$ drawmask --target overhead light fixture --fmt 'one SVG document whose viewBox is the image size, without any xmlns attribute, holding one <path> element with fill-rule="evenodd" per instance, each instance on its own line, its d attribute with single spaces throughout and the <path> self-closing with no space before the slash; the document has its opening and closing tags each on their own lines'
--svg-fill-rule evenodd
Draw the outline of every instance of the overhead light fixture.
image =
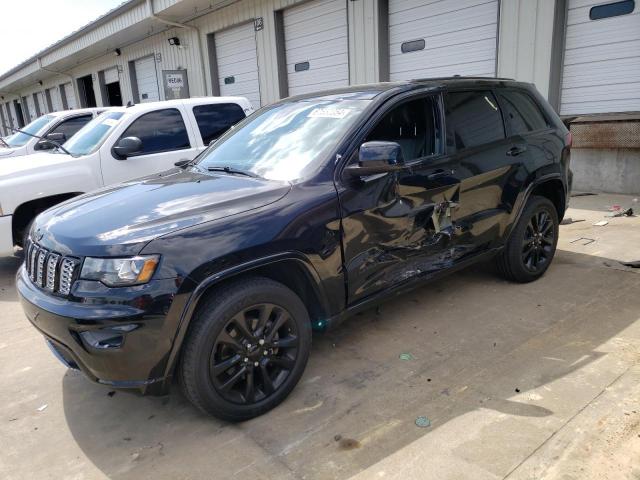
<svg viewBox="0 0 640 480">
<path fill-rule="evenodd" d="M 177 37 L 172 37 L 168 38 L 169 45 L 179 46 L 180 44 L 180 39 Z"/>
<path fill-rule="evenodd" d="M 43 81 L 41 80 L 37 82 L 39 83 L 38 84 L 41 86 L 43 86 Z"/>
<path fill-rule="evenodd" d="M 117 47 L 114 51 L 115 56 L 120 56 L 121 54 L 121 50 L 118 48 Z"/>
</svg>

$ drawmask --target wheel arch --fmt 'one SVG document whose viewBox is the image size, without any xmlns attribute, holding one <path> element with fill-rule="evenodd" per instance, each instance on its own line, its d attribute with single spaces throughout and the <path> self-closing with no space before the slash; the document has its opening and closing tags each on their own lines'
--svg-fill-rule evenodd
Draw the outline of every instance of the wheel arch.
<svg viewBox="0 0 640 480">
<path fill-rule="evenodd" d="M 182 313 L 167 364 L 165 378 L 170 378 L 178 363 L 184 340 L 189 330 L 191 321 L 208 296 L 214 293 L 216 289 L 231 280 L 236 280 L 246 277 L 264 277 L 281 283 L 298 295 L 307 309 L 313 328 L 323 329 L 329 314 L 328 298 L 325 293 L 318 273 L 303 254 L 296 252 L 288 252 L 249 262 L 212 275 L 200 282 L 192 293 Z"/>
<path fill-rule="evenodd" d="M 12 215 L 12 232 L 14 244 L 21 245 L 24 230 L 35 217 L 44 210 L 77 196 L 84 192 L 68 192 L 38 198 L 27 201 L 16 207 Z"/>
</svg>

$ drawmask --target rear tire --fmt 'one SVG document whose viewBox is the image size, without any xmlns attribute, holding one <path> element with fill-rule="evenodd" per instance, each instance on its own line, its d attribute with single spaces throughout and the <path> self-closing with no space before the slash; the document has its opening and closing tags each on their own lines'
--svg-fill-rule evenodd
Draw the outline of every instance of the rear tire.
<svg viewBox="0 0 640 480">
<path fill-rule="evenodd" d="M 184 345 L 178 372 L 184 393 L 188 400 L 203 412 L 228 421 L 242 421 L 258 416 L 272 409 L 285 399 L 300 379 L 307 363 L 311 344 L 311 326 L 307 310 L 298 296 L 282 284 L 266 278 L 256 277 L 232 282 L 213 291 L 199 308 L 192 321 Z"/>
<path fill-rule="evenodd" d="M 548 198 L 539 196 L 532 196 L 528 201 L 502 252 L 495 258 L 498 270 L 502 276 L 509 280 L 524 283 L 533 281 L 541 277 L 547 270 L 554 256 L 558 239 L 558 215 L 554 205 Z"/>
</svg>

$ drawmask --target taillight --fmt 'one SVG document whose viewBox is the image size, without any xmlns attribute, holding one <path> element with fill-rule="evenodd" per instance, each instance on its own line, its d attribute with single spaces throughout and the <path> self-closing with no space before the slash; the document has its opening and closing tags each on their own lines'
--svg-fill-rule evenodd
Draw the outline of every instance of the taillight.
<svg viewBox="0 0 640 480">
<path fill-rule="evenodd" d="M 571 148 L 573 140 L 573 137 L 571 131 L 568 131 L 565 136 L 565 147 L 570 148 Z"/>
</svg>

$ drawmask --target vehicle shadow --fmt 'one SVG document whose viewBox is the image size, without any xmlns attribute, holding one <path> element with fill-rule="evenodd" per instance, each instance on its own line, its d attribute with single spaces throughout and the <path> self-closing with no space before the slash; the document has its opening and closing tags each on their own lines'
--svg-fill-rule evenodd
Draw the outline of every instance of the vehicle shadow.
<svg viewBox="0 0 640 480">
<path fill-rule="evenodd" d="M 62 382 L 65 415 L 70 431 L 86 455 L 109 478 L 252 478 L 346 479 L 472 411 L 495 412 L 533 421 L 539 417 L 546 420 L 571 408 L 571 399 L 562 396 L 541 406 L 535 389 L 552 389 L 556 381 L 600 361 L 610 352 L 599 348 L 638 320 L 639 299 L 640 275 L 602 266 L 606 260 L 560 250 L 551 268 L 542 280 L 524 285 L 506 282 L 497 277 L 489 265 L 480 265 L 425 286 L 354 317 L 330 333 L 315 335 L 310 362 L 300 384 L 280 407 L 261 417 L 235 426 L 200 414 L 176 390 L 167 398 L 142 397 L 91 384 L 75 371 L 66 373 Z M 477 465 L 504 476 L 507 466 L 490 459 L 470 459 Z M 428 416 L 431 426 L 421 429 L 414 423 L 419 416 Z M 518 441 L 517 437 L 498 439 L 503 442 Z"/>
</svg>

